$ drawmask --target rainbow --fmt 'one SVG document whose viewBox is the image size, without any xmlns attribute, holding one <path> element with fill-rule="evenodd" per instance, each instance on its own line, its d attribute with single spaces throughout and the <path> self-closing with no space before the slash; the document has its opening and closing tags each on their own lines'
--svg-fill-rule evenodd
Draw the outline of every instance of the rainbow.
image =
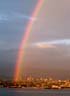
<svg viewBox="0 0 70 96">
<path fill-rule="evenodd" d="M 29 36 L 29 34 L 31 30 L 33 23 L 32 19 L 31 21 L 30 19 L 29 21 L 26 28 L 25 33 L 23 36 L 20 46 L 19 50 L 18 51 L 18 55 L 15 66 L 14 78 L 14 82 L 15 81 L 19 80 L 20 72 L 20 67 L 22 63 L 22 58 L 23 60 L 25 46 Z M 42 5 L 44 1 L 45 0 L 38 0 L 38 1 L 32 14 L 31 17 L 36 17 L 39 12 L 39 10 L 40 10 Z"/>
</svg>

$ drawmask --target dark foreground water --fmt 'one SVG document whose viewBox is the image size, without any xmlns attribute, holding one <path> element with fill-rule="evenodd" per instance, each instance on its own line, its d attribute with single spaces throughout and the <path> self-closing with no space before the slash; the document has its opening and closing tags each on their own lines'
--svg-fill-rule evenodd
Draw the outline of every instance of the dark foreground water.
<svg viewBox="0 0 70 96">
<path fill-rule="evenodd" d="M 59 90 L 53 89 L 24 89 L 18 88 L 20 89 L 10 88 L 12 89 L 6 88 L 0 88 L 0 96 L 70 96 L 70 89 L 66 89 L 62 90 L 64 89 Z"/>
</svg>

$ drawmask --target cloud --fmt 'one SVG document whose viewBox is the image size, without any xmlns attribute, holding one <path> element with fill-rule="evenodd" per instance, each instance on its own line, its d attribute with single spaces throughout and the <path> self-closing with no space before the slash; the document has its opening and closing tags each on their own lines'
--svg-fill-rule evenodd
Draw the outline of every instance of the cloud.
<svg viewBox="0 0 70 96">
<path fill-rule="evenodd" d="M 63 39 L 61 40 L 55 40 L 47 42 L 45 43 L 56 45 L 70 45 L 70 39 Z"/>
<path fill-rule="evenodd" d="M 34 45 L 38 48 L 54 48 L 56 47 L 50 44 L 38 43 Z"/>
<path fill-rule="evenodd" d="M 61 40 L 54 40 L 50 41 L 42 42 L 33 43 L 32 46 L 34 46 L 38 48 L 56 48 L 56 45 L 66 45 L 66 46 L 70 45 L 70 39 L 65 39 Z"/>
<path fill-rule="evenodd" d="M 18 18 L 24 19 L 22 18 L 34 21 L 38 20 L 37 19 L 36 17 L 28 16 L 30 15 L 19 13 L 15 13 L 14 11 L 14 18 L 16 16 Z"/>
<path fill-rule="evenodd" d="M 39 48 L 45 49 L 46 48 L 55 48 L 55 46 L 51 44 L 48 44 L 40 42 L 39 43 L 35 43 L 30 46 L 33 46 Z"/>
<path fill-rule="evenodd" d="M 9 14 L 8 13 L 4 14 L 0 14 L 0 21 L 5 21 L 16 20 L 17 18 L 17 20 L 21 19 L 25 19 L 29 20 L 36 21 L 36 18 L 34 17 L 29 16 L 24 14 L 13 12 Z"/>
<path fill-rule="evenodd" d="M 23 14 L 17 14 L 19 18 L 20 17 L 26 19 L 33 20 L 31 21 L 36 21 L 36 18 L 34 17 Z"/>
</svg>

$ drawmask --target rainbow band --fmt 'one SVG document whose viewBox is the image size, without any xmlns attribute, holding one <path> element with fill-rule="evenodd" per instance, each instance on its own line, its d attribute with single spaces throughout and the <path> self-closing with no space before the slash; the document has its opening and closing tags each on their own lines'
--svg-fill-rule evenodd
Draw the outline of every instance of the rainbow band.
<svg viewBox="0 0 70 96">
<path fill-rule="evenodd" d="M 30 19 L 29 22 L 28 22 L 26 30 L 21 42 L 20 47 L 18 53 L 18 57 L 17 57 L 15 69 L 14 80 L 15 81 L 19 80 L 20 70 L 20 66 L 22 63 L 22 59 L 24 54 L 23 50 L 24 52 L 26 42 L 27 42 L 28 37 L 32 27 L 33 23 L 32 19 L 31 21 Z M 38 0 L 37 4 L 31 16 L 32 17 L 36 17 L 42 5 L 44 0 Z"/>
</svg>

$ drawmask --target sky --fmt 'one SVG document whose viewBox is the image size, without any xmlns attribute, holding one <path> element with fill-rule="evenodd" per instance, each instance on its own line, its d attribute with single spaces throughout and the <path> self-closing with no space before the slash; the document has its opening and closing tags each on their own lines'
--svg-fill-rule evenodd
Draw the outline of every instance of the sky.
<svg viewBox="0 0 70 96">
<path fill-rule="evenodd" d="M 31 15 L 36 5 L 38 0 L 0 0 L 0 76 L 13 76 L 14 72 L 14 68 L 16 61 L 18 53 L 18 51 L 23 35 L 24 37 L 25 29 L 27 28 L 27 24 L 29 20 L 33 20 L 33 23 L 32 28 L 29 35 L 25 50 L 22 51 L 25 51 L 25 56 L 23 56 L 22 67 L 22 72 L 23 76 L 30 76 L 28 75 L 37 76 L 42 76 L 64 79 L 68 79 L 70 76 L 70 25 L 70 1 L 68 0 L 45 0 L 37 16 L 35 17 L 31 17 Z"/>
</svg>

